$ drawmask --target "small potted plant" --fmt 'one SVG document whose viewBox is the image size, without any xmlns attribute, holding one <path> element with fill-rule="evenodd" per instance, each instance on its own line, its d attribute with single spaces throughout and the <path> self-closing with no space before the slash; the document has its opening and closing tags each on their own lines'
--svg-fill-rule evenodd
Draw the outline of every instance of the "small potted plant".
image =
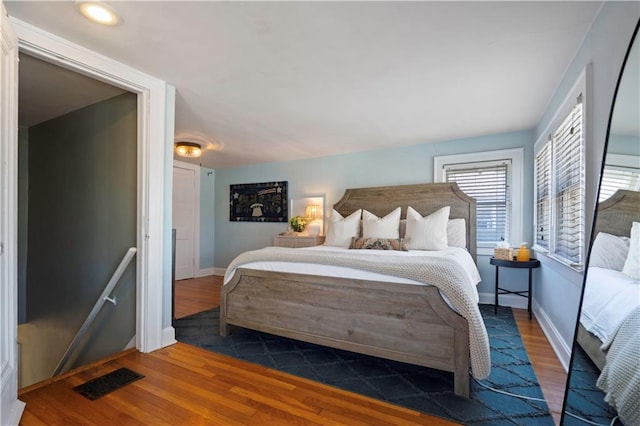
<svg viewBox="0 0 640 426">
<path fill-rule="evenodd" d="M 298 232 L 303 232 L 305 228 L 306 224 L 306 223 L 305 219 L 300 216 L 295 216 L 290 218 L 289 222 L 291 227 L 293 231 Z"/>
</svg>

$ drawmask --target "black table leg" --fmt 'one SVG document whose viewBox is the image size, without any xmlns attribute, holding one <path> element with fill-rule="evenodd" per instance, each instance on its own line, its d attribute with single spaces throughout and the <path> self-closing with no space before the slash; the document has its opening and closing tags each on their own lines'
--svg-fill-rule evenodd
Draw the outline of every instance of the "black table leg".
<svg viewBox="0 0 640 426">
<path fill-rule="evenodd" d="M 528 284 L 528 295 L 527 293 L 528 299 L 528 308 L 529 318 L 531 321 L 532 317 L 531 307 L 532 291 L 532 268 L 528 268 L 529 279 Z"/>
<path fill-rule="evenodd" d="M 497 314 L 498 300 L 498 290 L 499 270 L 499 266 L 496 265 L 495 287 L 495 296 L 494 311 L 494 315 Z"/>
</svg>

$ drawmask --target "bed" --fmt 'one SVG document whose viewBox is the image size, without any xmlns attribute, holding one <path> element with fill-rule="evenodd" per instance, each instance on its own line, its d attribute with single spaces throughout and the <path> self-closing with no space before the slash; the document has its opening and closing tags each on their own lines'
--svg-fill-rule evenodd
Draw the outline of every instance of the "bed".
<svg viewBox="0 0 640 426">
<path fill-rule="evenodd" d="M 584 291 L 577 337 L 577 342 L 601 372 L 595 385 L 605 393 L 604 400 L 617 410 L 619 417 L 624 424 L 640 424 L 640 413 L 637 405 L 640 400 L 640 367 L 638 363 L 640 346 L 640 192 L 619 190 L 610 198 L 599 204 L 596 225 L 594 231 L 595 239 L 592 245 Z"/>
<path fill-rule="evenodd" d="M 488 339 L 478 311 L 477 300 L 459 302 L 458 296 L 447 288 L 448 300 L 435 285 L 424 285 L 420 274 L 409 274 L 397 279 L 388 276 L 402 271 L 429 268 L 432 260 L 425 258 L 416 262 L 375 249 L 376 255 L 364 269 L 370 276 L 337 276 L 318 272 L 253 269 L 240 262 L 236 268 L 237 257 L 228 268 L 221 294 L 221 336 L 229 335 L 232 326 L 239 326 L 304 341 L 451 372 L 454 376 L 454 392 L 458 395 L 469 397 L 469 367 L 477 378 L 488 377 L 490 366 Z M 465 254 L 475 270 L 476 201 L 463 193 L 455 183 L 442 183 L 347 189 L 341 200 L 334 205 L 334 210 L 345 218 L 361 208 L 381 217 L 400 206 L 403 221 L 410 206 L 425 217 L 449 205 L 449 219 L 464 219 Z M 361 256 L 360 250 L 346 250 L 341 256 L 326 248 L 287 249 L 274 247 L 262 249 L 261 253 L 244 253 L 238 257 L 270 254 L 270 260 L 284 260 L 294 252 L 299 253 L 308 268 L 323 262 L 326 256 L 332 256 L 334 267 L 349 267 L 348 256 Z M 454 267 L 454 248 L 443 251 L 443 256 L 450 257 L 452 279 L 444 272 L 442 280 L 464 280 L 462 269 Z"/>
<path fill-rule="evenodd" d="M 602 370 L 605 364 L 605 354 L 601 348 L 604 342 L 615 330 L 624 317 L 638 305 L 638 283 L 615 268 L 595 266 L 602 263 L 597 261 L 598 242 L 599 234 L 603 233 L 615 236 L 629 237 L 633 222 L 640 222 L 640 193 L 635 191 L 619 190 L 612 197 L 598 204 L 597 220 L 593 232 L 596 237 L 592 249 L 581 310 L 581 315 L 577 337 L 577 341 L 597 367 Z"/>
</svg>

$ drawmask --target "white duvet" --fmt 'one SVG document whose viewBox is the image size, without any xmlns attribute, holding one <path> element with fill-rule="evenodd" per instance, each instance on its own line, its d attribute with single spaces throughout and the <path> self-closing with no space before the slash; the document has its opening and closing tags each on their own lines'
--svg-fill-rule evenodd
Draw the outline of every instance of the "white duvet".
<svg viewBox="0 0 640 426">
<path fill-rule="evenodd" d="M 325 265 L 308 263 L 286 262 L 270 262 L 253 262 L 242 265 L 244 268 L 271 271 L 294 273 L 302 273 L 312 275 L 339 277 L 411 284 L 420 285 L 425 285 L 418 281 L 356 269 L 338 266 Z M 295 250 L 302 250 L 332 252 L 352 252 L 365 253 L 372 256 L 396 256 L 442 258 L 455 259 L 472 284 L 477 285 L 481 279 L 477 268 L 471 256 L 465 249 L 453 247 L 438 251 L 411 250 L 407 251 L 375 250 L 356 250 L 330 246 L 320 245 Z M 226 284 L 233 277 L 234 269 L 225 273 L 224 283 Z"/>
<path fill-rule="evenodd" d="M 584 292 L 580 321 L 585 329 L 597 336 L 603 342 L 608 341 L 621 323 L 633 309 L 640 305 L 640 282 L 619 271 L 597 267 L 589 267 Z"/>
</svg>

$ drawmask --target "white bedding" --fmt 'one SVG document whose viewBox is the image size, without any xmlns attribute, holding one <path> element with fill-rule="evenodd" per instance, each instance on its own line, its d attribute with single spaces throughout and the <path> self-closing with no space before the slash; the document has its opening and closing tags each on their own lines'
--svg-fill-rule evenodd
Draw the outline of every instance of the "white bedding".
<svg viewBox="0 0 640 426">
<path fill-rule="evenodd" d="M 312 275 L 339 277 L 411 284 L 424 285 L 423 283 L 409 279 L 376 273 L 363 270 L 337 266 L 291 262 L 252 262 L 242 265 L 246 268 L 261 270 L 294 273 L 302 273 Z M 453 259 L 459 262 L 461 268 L 473 284 L 477 285 L 480 281 L 480 275 L 472 258 L 465 249 L 452 247 L 439 251 L 409 250 L 405 252 L 401 251 L 371 250 L 356 250 L 323 245 L 298 249 L 303 250 L 333 252 L 352 252 L 365 253 L 372 256 L 395 256 L 399 255 L 409 257 L 437 257 Z M 230 281 L 235 271 L 226 271 L 224 283 Z"/>
<path fill-rule="evenodd" d="M 633 309 L 640 305 L 640 281 L 634 279 L 619 271 L 597 267 L 589 267 L 586 280 L 580 321 L 584 328 L 598 337 L 603 342 L 608 341 L 621 323 Z"/>
<path fill-rule="evenodd" d="M 640 351 L 640 307 L 636 307 L 623 321 L 610 340 L 604 342 L 603 349 L 606 353 L 606 364 L 596 384 L 605 392 L 605 401 L 615 408 L 622 423 L 626 425 L 640 425 L 640 367 L 638 361 L 638 355 Z"/>
</svg>

